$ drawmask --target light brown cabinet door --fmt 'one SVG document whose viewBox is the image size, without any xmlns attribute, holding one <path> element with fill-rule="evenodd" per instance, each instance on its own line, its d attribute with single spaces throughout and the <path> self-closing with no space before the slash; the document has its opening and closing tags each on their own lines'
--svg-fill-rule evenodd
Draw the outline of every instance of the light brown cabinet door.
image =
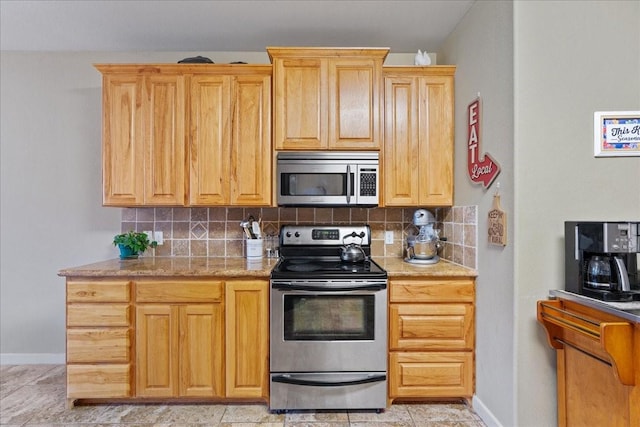
<svg viewBox="0 0 640 427">
<path fill-rule="evenodd" d="M 67 371 L 67 398 L 71 400 L 82 398 L 124 398 L 131 397 L 131 377 L 129 364 L 69 364 L 66 369 Z"/>
<path fill-rule="evenodd" d="M 144 200 L 144 205 L 185 205 L 185 99 L 184 76 L 178 75 L 147 75 L 144 79 L 144 97 L 143 101 L 144 121 L 145 149 L 144 174 L 145 179 Z"/>
<path fill-rule="evenodd" d="M 222 309 L 219 304 L 196 304 L 180 305 L 158 304 L 142 304 L 137 307 L 136 324 L 136 372 L 137 384 L 136 395 L 142 397 L 177 397 L 181 396 L 200 397 L 222 396 L 224 384 L 222 373 L 223 336 Z"/>
<path fill-rule="evenodd" d="M 380 112 L 380 95 L 381 69 L 382 61 L 364 59 L 354 60 L 330 59 L 329 63 L 328 86 L 329 90 L 328 109 L 328 122 L 329 136 L 328 145 L 330 149 L 379 149 L 381 140 L 379 131 L 381 119 Z"/>
<path fill-rule="evenodd" d="M 384 186 L 384 204 L 388 206 L 419 206 L 418 178 L 420 159 L 419 153 L 418 126 L 419 121 L 417 79 L 410 77 L 385 78 L 385 135 L 383 172 Z"/>
<path fill-rule="evenodd" d="M 436 397 L 440 398 L 461 397 L 471 398 L 474 389 L 473 362 L 473 352 L 391 352 L 389 363 L 389 398 L 412 397 Z"/>
<path fill-rule="evenodd" d="M 178 338 L 178 326 L 177 307 L 173 308 L 169 305 L 138 305 L 136 309 L 136 395 L 143 397 L 170 397 L 178 395 L 178 371 L 179 367 Z"/>
<path fill-rule="evenodd" d="M 231 124 L 232 134 L 230 145 L 231 180 L 230 185 L 230 204 L 236 206 L 271 206 L 271 169 L 272 158 L 271 143 L 271 79 L 269 75 L 235 76 L 232 86 L 233 118 Z M 224 174 L 225 178 L 230 175 Z"/>
<path fill-rule="evenodd" d="M 326 60 L 318 58 L 306 58 L 302 59 L 290 58 L 274 58 L 274 69 L 274 144 L 276 150 L 298 150 L 325 149 L 327 145 L 327 120 L 328 95 L 327 80 L 328 68 Z"/>
<path fill-rule="evenodd" d="M 143 116 L 142 110 L 143 86 L 143 79 L 141 75 L 135 74 L 104 74 L 102 95 L 103 123 L 102 147 L 103 155 L 103 204 L 107 206 L 126 206 L 143 204 L 144 177 L 141 173 L 141 166 L 144 160 L 144 139 L 142 126 Z"/>
<path fill-rule="evenodd" d="M 383 202 L 385 206 L 450 206 L 453 202 L 453 129 L 454 125 L 453 112 L 454 101 L 453 96 L 453 67 L 416 69 L 409 67 L 401 67 L 396 69 L 391 66 L 392 70 L 385 70 L 385 134 L 383 171 L 385 185 Z"/>
<path fill-rule="evenodd" d="M 195 397 L 212 396 L 223 396 L 224 388 L 223 365 L 223 319 L 222 308 L 220 304 L 194 304 L 179 307 L 180 325 L 179 329 L 180 355 L 180 386 L 179 395 Z"/>
<path fill-rule="evenodd" d="M 453 130 L 454 125 L 453 112 L 453 76 L 430 76 L 419 78 L 420 112 L 419 138 L 420 170 L 419 177 L 420 205 L 451 206 L 453 202 Z"/>
<path fill-rule="evenodd" d="M 110 206 L 178 205 L 185 204 L 185 101 L 184 76 L 140 71 L 114 71 L 113 67 L 99 68 L 103 74 L 103 205 Z"/>
<path fill-rule="evenodd" d="M 263 72 L 254 74 L 230 75 L 195 75 L 191 77 L 191 124 L 189 202 L 192 206 L 202 205 L 271 206 L 271 92 L 270 73 Z"/>
<path fill-rule="evenodd" d="M 631 422 L 632 412 L 630 406 L 633 387 L 622 385 L 609 365 L 576 348 L 567 346 L 557 352 L 557 380 L 559 384 L 558 400 L 559 426 L 629 426 L 638 425 Z"/>
<path fill-rule="evenodd" d="M 474 345 L 474 333 L 473 322 L 474 316 L 472 304 L 391 304 L 389 310 L 389 341 L 391 350 L 472 350 Z"/>
<path fill-rule="evenodd" d="M 376 150 L 381 148 L 381 121 L 382 65 L 389 49 L 273 48 L 266 48 L 274 64 L 274 146 L 276 150 Z"/>
<path fill-rule="evenodd" d="M 268 282 L 257 280 L 255 281 L 227 281 L 226 286 L 226 312 L 225 316 L 226 340 L 226 397 L 251 398 L 268 396 Z"/>
<path fill-rule="evenodd" d="M 191 79 L 190 89 L 191 93 L 190 142 L 190 205 L 224 205 L 229 203 L 230 150 L 231 130 L 229 125 L 231 112 L 230 90 L 230 79 L 222 75 L 193 75 Z"/>
</svg>

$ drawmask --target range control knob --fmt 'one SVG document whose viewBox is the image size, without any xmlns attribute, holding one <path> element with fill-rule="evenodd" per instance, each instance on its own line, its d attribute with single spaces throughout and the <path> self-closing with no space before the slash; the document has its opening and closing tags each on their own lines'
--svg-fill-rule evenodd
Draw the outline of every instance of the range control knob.
<svg viewBox="0 0 640 427">
<path fill-rule="evenodd" d="M 300 237 L 300 233 L 296 231 L 295 234 L 294 234 L 296 238 L 299 238 Z"/>
<path fill-rule="evenodd" d="M 286 237 L 290 238 L 291 236 L 291 232 L 287 231 L 285 235 L 286 235 Z"/>
</svg>

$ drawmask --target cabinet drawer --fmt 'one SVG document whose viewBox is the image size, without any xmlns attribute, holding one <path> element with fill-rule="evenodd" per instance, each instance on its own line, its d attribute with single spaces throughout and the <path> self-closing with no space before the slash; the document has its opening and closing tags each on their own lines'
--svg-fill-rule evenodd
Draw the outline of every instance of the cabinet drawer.
<svg viewBox="0 0 640 427">
<path fill-rule="evenodd" d="M 445 352 L 419 353 L 391 352 L 390 357 L 389 376 L 390 398 L 407 397 L 471 397 L 474 389 L 473 366 L 473 352 Z"/>
<path fill-rule="evenodd" d="M 98 326 L 129 326 L 131 316 L 130 314 L 131 310 L 129 304 L 69 304 L 67 307 L 67 327 Z"/>
<path fill-rule="evenodd" d="M 130 298 L 130 281 L 98 281 L 94 282 L 86 281 L 69 281 L 67 284 L 67 302 L 128 302 Z"/>
<path fill-rule="evenodd" d="M 130 367 L 128 364 L 108 365 L 75 365 L 71 364 L 67 366 L 67 398 L 112 398 L 131 397 L 130 376 Z"/>
<path fill-rule="evenodd" d="M 140 282 L 136 283 L 136 302 L 169 302 L 173 303 L 188 302 L 194 302 L 198 303 L 209 302 L 221 302 L 223 294 L 223 281 L 163 281 L 161 282 Z"/>
<path fill-rule="evenodd" d="M 71 329 L 67 330 L 67 363 L 107 362 L 112 363 L 118 362 L 123 363 L 129 363 L 129 354 L 131 342 L 130 337 L 130 329 Z"/>
<path fill-rule="evenodd" d="M 407 302 L 411 303 L 420 302 L 473 302 L 475 293 L 474 290 L 474 281 L 469 279 L 443 280 L 390 280 L 389 294 L 390 302 Z"/>
<path fill-rule="evenodd" d="M 474 332 L 473 323 L 474 313 L 472 304 L 391 304 L 389 319 L 389 341 L 391 350 L 402 349 L 424 350 L 428 349 L 457 350 L 472 350 L 474 342 Z"/>
</svg>

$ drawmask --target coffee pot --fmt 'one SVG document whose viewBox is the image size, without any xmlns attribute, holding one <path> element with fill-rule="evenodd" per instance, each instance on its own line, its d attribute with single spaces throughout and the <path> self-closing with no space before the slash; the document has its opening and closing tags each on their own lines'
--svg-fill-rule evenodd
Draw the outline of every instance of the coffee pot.
<svg viewBox="0 0 640 427">
<path fill-rule="evenodd" d="M 612 257 L 604 255 L 595 255 L 588 261 L 586 275 L 585 286 L 594 289 L 612 291 L 630 291 L 630 285 L 628 273 L 625 265 L 621 257 L 615 256 Z"/>
</svg>

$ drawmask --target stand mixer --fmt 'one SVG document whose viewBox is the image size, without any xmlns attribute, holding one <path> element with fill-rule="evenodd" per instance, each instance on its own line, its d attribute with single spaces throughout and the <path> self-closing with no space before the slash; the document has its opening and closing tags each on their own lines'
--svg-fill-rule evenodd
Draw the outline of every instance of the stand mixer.
<svg viewBox="0 0 640 427">
<path fill-rule="evenodd" d="M 412 264 L 429 265 L 437 263 L 440 259 L 436 252 L 441 246 L 438 231 L 434 229 L 435 222 L 435 218 L 433 214 L 427 210 L 423 209 L 419 209 L 414 212 L 413 219 L 413 224 L 420 229 L 417 236 L 412 235 L 407 237 L 407 254 L 405 261 Z"/>
</svg>

